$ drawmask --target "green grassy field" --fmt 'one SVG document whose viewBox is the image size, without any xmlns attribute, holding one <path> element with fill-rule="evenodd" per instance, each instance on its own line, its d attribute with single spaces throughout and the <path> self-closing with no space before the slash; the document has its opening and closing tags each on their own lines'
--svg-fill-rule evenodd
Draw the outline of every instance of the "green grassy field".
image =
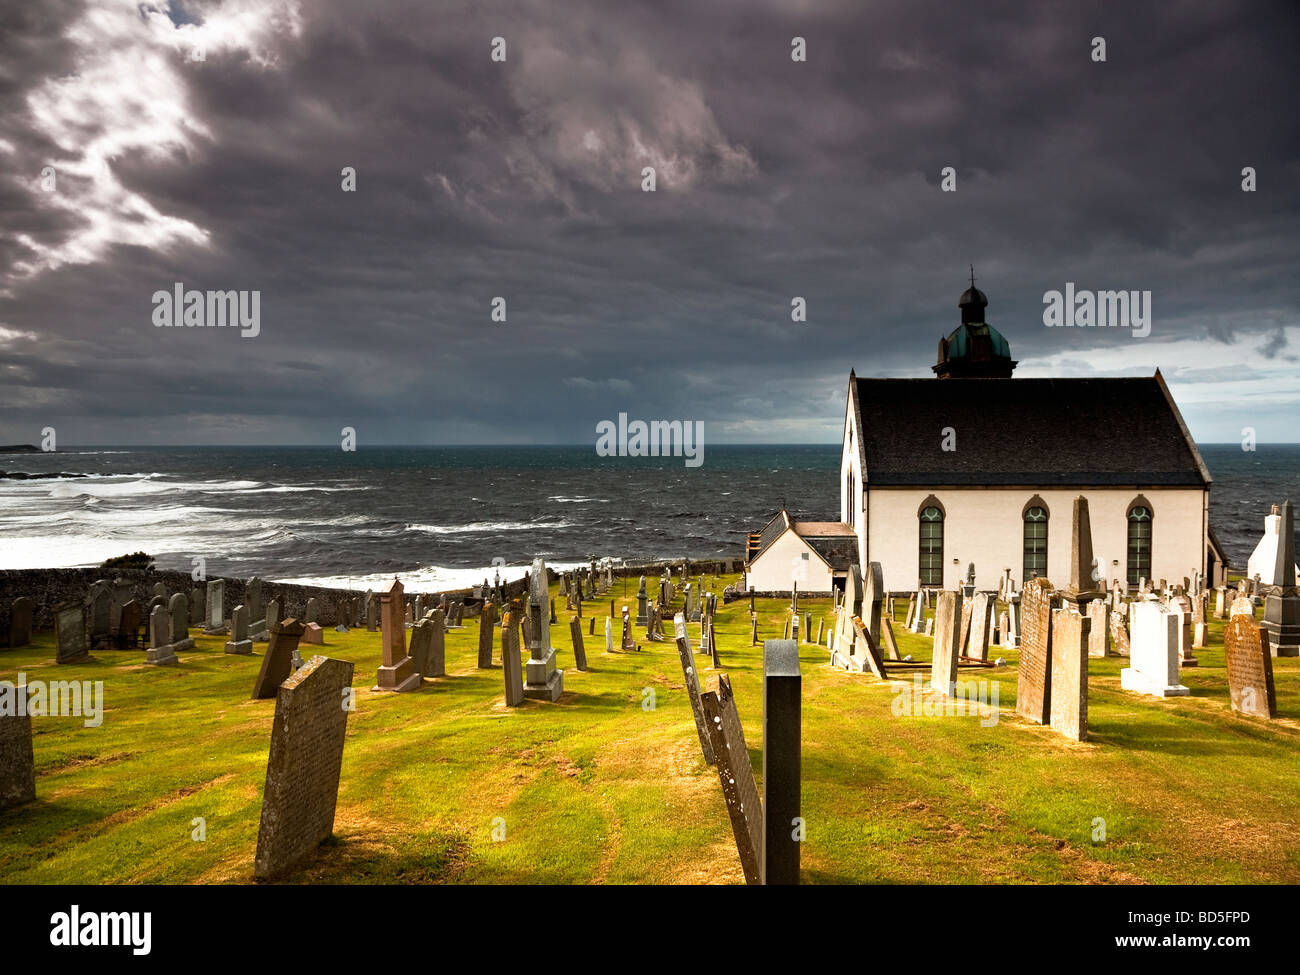
<svg viewBox="0 0 1300 975">
<path fill-rule="evenodd" d="M 894 716 L 890 705 L 900 684 L 830 669 L 824 648 L 803 646 L 803 881 L 814 883 L 1245 883 L 1300 882 L 1300 660 L 1274 661 L 1280 721 L 1238 718 L 1230 710 L 1219 623 L 1214 622 L 1198 668 L 1183 670 L 1192 697 L 1159 701 L 1119 690 L 1120 658 L 1090 661 L 1089 742 L 1073 743 L 1015 716 L 1016 653 L 998 649 L 1008 666 L 959 675 L 997 681 L 1001 715 L 992 727 L 976 716 Z M 740 883 L 742 877 L 716 772 L 702 760 L 674 643 L 646 643 L 638 653 L 604 653 L 603 615 L 587 644 L 590 672 L 574 669 L 565 612 L 551 632 L 566 677 L 561 701 L 504 707 L 502 669 L 476 670 L 477 619 L 447 635 L 447 676 L 404 695 L 372 693 L 380 654 L 379 633 L 327 631 L 324 653 L 356 663 L 357 711 L 349 716 L 334 836 L 292 883 Z M 148 667 L 141 651 L 107 652 L 81 665 L 53 665 L 53 633 L 41 633 L 34 646 L 0 653 L 0 679 L 104 681 L 105 720 L 95 729 L 70 716 L 33 720 L 38 800 L 0 815 L 0 881 L 11 883 L 249 883 L 252 873 L 274 700 L 248 700 L 266 644 L 251 657 L 223 654 L 224 637 L 203 637 L 176 667 Z M 761 646 L 750 647 L 747 600 L 720 607 L 715 626 L 725 673 L 730 673 L 757 776 L 761 774 Z M 788 608 L 785 600 L 759 600 L 760 639 L 780 636 Z M 930 639 L 903 632 L 896 628 L 902 653 L 928 661 Z M 611 592 L 635 610 L 634 583 Z M 831 621 L 826 602 L 806 601 L 814 617 Z M 196 816 L 206 821 L 206 841 L 191 839 Z M 608 609 L 608 597 L 587 602 L 586 612 Z M 1096 820 L 1104 820 L 1105 841 L 1093 842 Z M 642 706 L 653 687 L 655 708 Z"/>
</svg>

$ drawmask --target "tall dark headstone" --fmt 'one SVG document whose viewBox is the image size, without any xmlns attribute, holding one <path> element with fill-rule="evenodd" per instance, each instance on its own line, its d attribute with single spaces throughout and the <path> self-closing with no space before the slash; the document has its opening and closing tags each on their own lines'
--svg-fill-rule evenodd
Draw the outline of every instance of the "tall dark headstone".
<svg viewBox="0 0 1300 975">
<path fill-rule="evenodd" d="M 1277 657 L 1291 657 L 1300 655 L 1300 599 L 1295 580 L 1295 528 L 1292 502 L 1288 499 L 1281 508 L 1280 532 L 1274 569 L 1274 587 L 1265 599 L 1263 626 L 1268 633 L 1271 655 Z"/>
<path fill-rule="evenodd" d="M 56 634 L 56 659 L 59 664 L 72 663 L 87 659 L 89 653 L 85 617 L 85 607 L 80 600 L 68 600 L 53 608 Z"/>
<path fill-rule="evenodd" d="M 505 686 L 505 704 L 512 707 L 521 705 L 524 700 L 524 692 L 520 654 L 519 634 L 520 629 L 515 620 L 516 612 L 513 608 L 505 613 L 502 634 L 503 673 Z"/>
<path fill-rule="evenodd" d="M 7 647 L 16 648 L 26 646 L 31 643 L 32 626 L 34 611 L 34 601 L 29 597 L 24 596 L 13 599 L 7 629 Z"/>
<path fill-rule="evenodd" d="M 487 669 L 493 666 L 494 637 L 497 621 L 496 604 L 490 600 L 484 603 L 480 616 L 480 622 L 477 666 L 481 669 Z"/>
<path fill-rule="evenodd" d="M 349 702 L 345 693 L 351 686 L 354 670 L 353 663 L 316 655 L 278 688 L 256 853 L 254 874 L 257 879 L 271 879 L 288 873 L 308 859 L 333 830 Z"/>
<path fill-rule="evenodd" d="M 292 661 L 305 628 L 297 619 L 289 618 L 274 625 L 252 694 L 252 699 L 267 699 L 276 697 L 280 684 L 287 679 L 292 671 Z"/>
<path fill-rule="evenodd" d="M 574 616 L 570 622 L 571 638 L 577 669 L 581 672 L 587 671 L 587 661 L 580 619 Z"/>
<path fill-rule="evenodd" d="M 414 662 L 407 653 L 406 645 L 404 588 L 396 577 L 379 593 L 381 624 L 382 663 L 377 672 L 377 688 L 384 691 L 405 692 L 417 689 L 420 685 L 421 679 Z"/>
<path fill-rule="evenodd" d="M 762 861 L 762 882 L 766 885 L 793 885 L 799 882 L 800 847 L 804 829 L 800 808 L 801 794 L 801 680 L 797 643 L 791 640 L 769 640 L 764 643 L 763 755 L 763 792 L 764 836 Z"/>
<path fill-rule="evenodd" d="M 1094 574 L 1099 575 L 1095 562 L 1092 543 L 1088 502 L 1083 496 L 1077 496 L 1073 503 L 1070 582 L 1063 594 L 1069 601 L 1074 603 L 1081 614 L 1087 614 L 1086 604 L 1093 599 L 1104 597 L 1099 578 L 1094 578 Z"/>
</svg>

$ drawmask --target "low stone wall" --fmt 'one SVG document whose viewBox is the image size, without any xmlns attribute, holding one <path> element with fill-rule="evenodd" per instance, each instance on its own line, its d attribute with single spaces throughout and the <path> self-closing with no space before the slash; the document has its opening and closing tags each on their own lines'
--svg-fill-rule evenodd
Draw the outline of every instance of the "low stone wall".
<svg viewBox="0 0 1300 975">
<path fill-rule="evenodd" d="M 53 607 L 70 600 L 84 600 L 91 584 L 98 579 L 113 581 L 120 578 L 130 585 L 132 597 L 147 605 L 157 583 L 162 582 L 170 593 L 180 591 L 188 594 L 197 584 L 187 572 L 170 570 L 135 570 L 92 568 L 39 569 L 0 570 L 0 615 L 7 615 L 8 607 L 16 597 L 27 596 L 35 601 L 33 625 L 37 629 L 51 629 L 53 625 Z M 364 595 L 365 590 L 345 590 L 263 580 L 262 591 L 263 600 L 280 599 L 281 618 L 302 617 L 308 598 L 315 597 L 319 603 L 318 621 L 323 627 L 336 625 L 343 620 L 343 605 L 348 598 Z M 481 601 L 473 598 L 472 587 L 433 593 L 407 588 L 406 595 L 411 601 L 417 593 L 436 599 L 441 596 L 466 602 L 465 615 L 471 618 L 481 612 Z M 615 578 L 659 575 L 664 568 L 680 569 L 682 560 L 613 568 Z M 245 600 L 247 579 L 220 577 L 225 579 L 224 603 L 227 619 L 233 608 Z M 691 573 L 713 574 L 735 571 L 741 560 L 687 561 Z M 522 595 L 526 592 L 524 579 L 501 584 L 506 599 Z M 547 568 L 552 582 L 558 577 L 555 571 Z"/>
<path fill-rule="evenodd" d="M 751 596 L 762 599 L 790 599 L 793 591 L 762 591 L 752 590 L 745 591 L 724 592 L 723 597 L 724 604 L 733 601 L 747 599 Z M 831 599 L 835 593 L 828 591 L 805 591 L 801 590 L 798 594 L 800 600 L 807 599 Z"/>
</svg>

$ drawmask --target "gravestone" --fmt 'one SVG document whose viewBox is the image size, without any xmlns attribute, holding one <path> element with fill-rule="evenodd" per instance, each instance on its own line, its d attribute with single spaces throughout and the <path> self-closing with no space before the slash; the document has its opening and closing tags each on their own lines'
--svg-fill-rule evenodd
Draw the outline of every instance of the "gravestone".
<svg viewBox="0 0 1300 975">
<path fill-rule="evenodd" d="M 253 642 L 248 635 L 248 608 L 243 605 L 237 605 L 232 612 L 231 623 L 231 640 L 225 644 L 225 653 L 244 655 L 252 653 Z"/>
<path fill-rule="evenodd" d="M 972 622 L 975 593 L 966 594 L 964 586 L 962 591 L 961 612 L 959 632 L 956 644 L 956 650 L 959 657 L 966 656 L 970 638 L 970 631 Z"/>
<path fill-rule="evenodd" d="M 171 618 L 166 608 L 160 604 L 154 606 L 150 618 L 150 645 L 146 650 L 145 663 L 158 666 L 179 664 L 172 645 Z"/>
<path fill-rule="evenodd" d="M 1231 706 L 1233 710 L 1252 716 L 1272 719 L 1278 716 L 1271 654 L 1267 644 L 1267 633 L 1254 619 L 1238 616 L 1229 621 L 1224 630 L 1225 658 L 1230 688 Z"/>
<path fill-rule="evenodd" d="M 869 562 L 868 570 L 863 577 L 864 587 L 861 609 L 861 618 L 875 645 L 879 648 L 881 641 L 881 624 L 882 602 L 884 595 L 883 573 L 880 562 Z"/>
<path fill-rule="evenodd" d="M 1179 683 L 1179 657 L 1178 653 L 1180 617 L 1156 601 L 1139 601 L 1131 604 L 1131 666 L 1121 670 L 1121 685 L 1123 689 L 1160 697 L 1190 695 L 1190 690 Z"/>
<path fill-rule="evenodd" d="M 1117 611 L 1110 611 L 1110 627 L 1111 645 L 1116 655 L 1126 657 L 1130 656 L 1130 647 L 1129 636 L 1124 613 Z"/>
<path fill-rule="evenodd" d="M 605 623 L 605 634 L 606 652 L 611 654 L 614 650 L 613 641 L 613 622 L 611 617 L 607 617 Z"/>
<path fill-rule="evenodd" d="M 332 834 L 345 738 L 354 665 L 350 662 L 317 656 L 278 686 L 253 874 L 258 879 L 271 879 L 286 874 L 304 862 Z"/>
<path fill-rule="evenodd" d="M 763 753 L 763 790 L 764 840 L 762 850 L 762 883 L 766 885 L 798 885 L 802 829 L 801 804 L 801 679 L 797 644 L 793 641 L 768 640 L 764 644 Z"/>
<path fill-rule="evenodd" d="M 428 664 L 428 658 L 432 640 L 432 621 L 423 619 L 412 625 L 410 640 L 409 655 L 413 662 L 416 671 L 421 677 L 426 676 L 425 671 Z"/>
<path fill-rule="evenodd" d="M 368 632 L 375 632 L 379 627 L 379 600 L 373 590 L 367 590 L 365 597 L 366 628 Z"/>
<path fill-rule="evenodd" d="M 628 606 L 622 609 L 622 632 L 620 649 L 626 652 L 632 651 L 636 649 Z M 703 640 L 704 629 L 702 626 L 702 638 Z"/>
<path fill-rule="evenodd" d="M 882 634 L 889 659 L 895 661 L 901 660 L 901 655 L 895 637 L 892 624 L 892 620 L 886 617 L 882 630 Z M 821 629 L 819 625 L 819 633 L 818 642 L 821 643 Z"/>
<path fill-rule="evenodd" d="M 112 591 L 108 580 L 99 579 L 90 585 L 86 600 L 86 611 L 89 647 L 91 651 L 110 649 L 112 640 L 111 611 L 112 607 Z"/>
<path fill-rule="evenodd" d="M 557 669 L 555 662 L 556 652 L 551 644 L 549 623 L 545 616 L 539 614 L 537 621 L 536 645 L 532 649 L 525 670 L 524 696 L 533 699 L 556 701 L 563 692 L 563 670 Z M 547 599 L 548 575 L 544 560 L 540 556 L 534 560 L 530 574 L 530 595 L 533 603 L 539 606 Z"/>
<path fill-rule="evenodd" d="M 1051 662 L 1050 722 L 1052 729 L 1072 740 L 1082 741 L 1087 739 L 1088 670 L 1090 619 L 1080 614 L 1072 603 L 1068 602 L 1053 618 L 1051 638 L 1052 643 Z"/>
<path fill-rule="evenodd" d="M 677 647 L 698 736 L 704 759 L 708 765 L 716 764 L 712 743 L 708 734 L 701 696 L 699 681 L 694 657 L 688 640 L 680 637 L 676 639 Z"/>
<path fill-rule="evenodd" d="M 13 600 L 9 617 L 7 631 L 7 646 L 11 648 L 25 647 L 31 643 L 32 625 L 34 610 L 34 602 L 30 597 L 22 596 Z"/>
<path fill-rule="evenodd" d="M 116 640 L 117 649 L 132 649 L 138 647 L 139 633 L 143 620 L 143 608 L 137 600 L 131 599 L 122 606 L 119 618 Z"/>
<path fill-rule="evenodd" d="M 962 597 L 959 592 L 944 590 L 938 594 L 934 620 L 934 637 L 930 686 L 936 693 L 948 696 L 954 695 L 958 663 L 957 659 L 960 630 Z"/>
<path fill-rule="evenodd" d="M 307 598 L 303 622 L 307 624 L 319 622 L 319 601 L 315 596 Z"/>
<path fill-rule="evenodd" d="M 386 691 L 405 692 L 417 689 L 421 683 L 421 677 L 406 650 L 406 634 L 404 622 L 404 591 L 400 580 L 396 577 L 379 592 L 381 624 L 382 664 L 377 670 L 377 689 Z"/>
<path fill-rule="evenodd" d="M 570 622 L 571 639 L 577 668 L 581 673 L 587 671 L 587 661 L 581 628 L 581 623 L 578 617 L 573 617 Z"/>
<path fill-rule="evenodd" d="M 54 607 L 54 616 L 56 635 L 56 659 L 59 664 L 72 663 L 86 660 L 89 655 L 85 618 L 85 608 L 82 602 L 75 600 L 69 600 Z"/>
<path fill-rule="evenodd" d="M 1052 598 L 1054 590 L 1049 580 L 1035 577 L 1025 584 L 1021 594 L 1021 617 L 1023 629 L 1021 636 L 1016 708 L 1017 713 L 1038 724 L 1049 724 L 1051 715 L 1052 667 L 1053 642 L 1052 629 Z"/>
<path fill-rule="evenodd" d="M 210 579 L 207 583 L 207 625 L 204 632 L 210 635 L 225 633 L 224 596 L 224 579 Z"/>
<path fill-rule="evenodd" d="M 505 704 L 512 707 L 521 705 L 525 699 L 519 641 L 519 627 L 515 620 L 516 610 L 510 609 L 505 612 L 502 639 L 503 672 L 505 687 Z"/>
<path fill-rule="evenodd" d="M 10 695 L 13 705 L 10 713 L 0 713 L 0 812 L 33 801 L 35 797 L 34 756 L 31 717 L 27 705 L 27 684 L 16 684 Z"/>
<path fill-rule="evenodd" d="M 119 630 L 120 615 L 121 609 L 127 601 L 133 598 L 132 591 L 132 586 L 119 576 L 114 579 L 112 585 L 112 596 L 110 604 L 110 627 L 113 633 L 117 634 Z"/>
<path fill-rule="evenodd" d="M 248 609 L 250 622 L 262 619 L 266 617 L 263 593 L 263 584 L 261 579 L 255 576 L 250 578 L 246 584 L 244 603 Z"/>
<path fill-rule="evenodd" d="M 1062 594 L 1068 601 L 1073 602 L 1081 614 L 1086 613 L 1086 604 L 1095 598 L 1102 598 L 1105 594 L 1099 587 L 1100 572 L 1093 551 L 1088 500 L 1082 496 L 1077 496 L 1073 501 L 1070 581 Z"/>
<path fill-rule="evenodd" d="M 324 646 L 323 628 L 317 623 L 311 622 L 304 625 L 304 632 L 300 642 L 304 645 Z"/>
<path fill-rule="evenodd" d="M 189 603 L 190 625 L 202 629 L 206 620 L 206 593 L 203 587 L 195 585 L 189 593 Z"/>
<path fill-rule="evenodd" d="M 637 616 L 636 621 L 638 625 L 645 625 L 648 620 L 647 612 L 648 600 L 646 576 L 640 576 L 637 595 Z"/>
<path fill-rule="evenodd" d="M 987 660 L 991 615 L 995 607 L 995 594 L 978 592 L 972 596 L 973 607 L 971 617 L 971 627 L 967 647 L 967 655 L 971 658 L 982 661 Z"/>
<path fill-rule="evenodd" d="M 171 631 L 171 640 L 174 652 L 184 652 L 194 647 L 194 640 L 188 636 L 189 613 L 188 608 L 188 598 L 183 592 L 176 592 L 169 599 L 169 611 Z"/>
<path fill-rule="evenodd" d="M 252 699 L 266 699 L 276 697 L 277 690 L 293 671 L 293 659 L 304 630 L 304 625 L 292 617 L 275 624 L 271 631 L 268 644 L 252 694 Z"/>
<path fill-rule="evenodd" d="M 709 677 L 708 688 L 700 696 L 725 801 L 746 883 L 752 885 L 762 884 L 761 858 L 764 830 L 763 811 L 743 730 L 735 705 L 734 696 L 727 674 L 720 674 Z"/>
<path fill-rule="evenodd" d="M 1292 502 L 1288 500 L 1281 506 L 1279 536 L 1273 573 L 1274 585 L 1265 598 L 1263 627 L 1267 630 L 1271 655 L 1275 657 L 1294 657 L 1300 654 L 1300 592 L 1297 588 L 1295 572 L 1295 529 Z"/>
<path fill-rule="evenodd" d="M 1228 590 L 1226 586 L 1218 586 L 1215 590 L 1215 598 L 1213 615 L 1216 620 L 1228 620 Z"/>
<path fill-rule="evenodd" d="M 1110 655 L 1110 627 L 1109 618 L 1110 612 L 1104 599 L 1094 599 L 1088 603 L 1089 639 L 1089 656 L 1103 658 Z"/>
<path fill-rule="evenodd" d="M 857 669 L 864 671 L 870 670 L 876 677 L 882 680 L 888 679 L 881 653 L 878 646 L 871 637 L 863 621 L 859 618 L 854 618 L 852 622 L 855 628 L 857 637 L 856 654 L 848 659 L 857 664 Z M 955 680 L 955 660 L 953 670 Z"/>
</svg>

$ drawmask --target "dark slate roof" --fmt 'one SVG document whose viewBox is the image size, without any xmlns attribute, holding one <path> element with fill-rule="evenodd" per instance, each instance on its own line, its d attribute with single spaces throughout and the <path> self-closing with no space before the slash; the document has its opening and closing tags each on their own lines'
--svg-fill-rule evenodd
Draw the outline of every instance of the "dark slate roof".
<svg viewBox="0 0 1300 975">
<path fill-rule="evenodd" d="M 858 564 L 858 548 L 856 536 L 800 536 L 813 549 L 835 570 L 846 570 L 852 565 Z"/>
<path fill-rule="evenodd" d="M 759 548 L 754 557 L 762 554 L 789 526 L 788 512 L 783 508 L 777 514 L 761 531 Z"/>
<path fill-rule="evenodd" d="M 1206 486 L 1210 476 L 1158 372 L 1153 377 L 1058 379 L 856 379 L 856 393 L 867 486 L 991 485 L 1094 486 L 1117 485 Z M 956 451 L 940 450 L 945 426 L 956 429 Z"/>
</svg>

